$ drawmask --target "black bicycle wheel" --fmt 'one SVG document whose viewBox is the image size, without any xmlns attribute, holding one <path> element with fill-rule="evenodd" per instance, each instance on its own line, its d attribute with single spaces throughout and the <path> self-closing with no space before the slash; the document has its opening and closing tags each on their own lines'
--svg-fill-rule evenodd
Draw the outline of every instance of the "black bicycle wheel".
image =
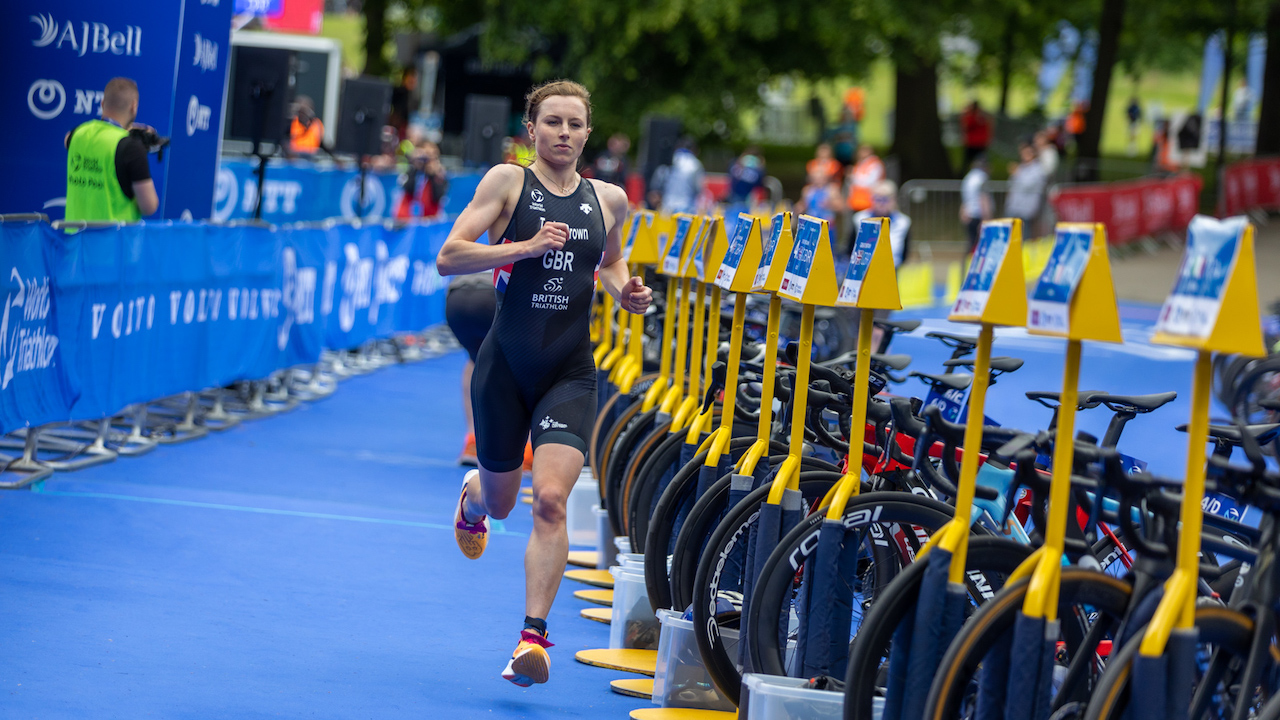
<svg viewBox="0 0 1280 720">
<path fill-rule="evenodd" d="M 611 525 L 615 535 L 622 535 L 625 509 L 621 502 L 621 488 L 627 466 L 636 446 L 652 432 L 656 422 L 658 411 L 657 408 L 639 414 L 620 432 L 617 440 L 607 457 L 607 461 L 603 469 L 605 488 L 605 507 L 608 512 Z"/>
<path fill-rule="evenodd" d="M 694 600 L 694 583 L 703 551 L 727 512 L 730 494 L 731 477 L 727 475 L 710 488 L 695 504 L 678 533 L 673 550 L 670 577 L 672 607 L 678 609 L 687 608 Z M 813 458 L 802 458 L 802 473 L 828 472 L 833 483 L 843 475 L 834 468 Z M 786 447 L 774 440 L 769 451 L 780 453 L 767 459 L 770 470 L 764 482 L 769 483 L 786 456 Z M 809 477 L 822 478 L 821 474 Z"/>
<path fill-rule="evenodd" d="M 1213 660 L 1207 668 L 1202 664 L 1198 671 L 1207 671 L 1214 687 L 1202 687 L 1206 678 L 1202 675 L 1196 678 L 1196 691 L 1189 717 L 1231 717 L 1232 704 L 1237 701 L 1240 690 L 1231 679 L 1250 652 L 1255 625 L 1249 616 L 1222 606 L 1197 607 L 1195 625 L 1199 633 L 1198 644 L 1202 651 L 1211 649 Z M 1083 716 L 1085 720 L 1123 717 L 1129 704 L 1132 664 L 1138 654 L 1144 633 L 1140 631 L 1118 651 L 1114 653 L 1094 690 Z M 1248 701 L 1251 706 L 1267 700 L 1254 695 L 1254 688 L 1250 688 Z M 1270 653 L 1271 645 L 1261 650 Z"/>
<path fill-rule="evenodd" d="M 864 547 L 864 555 L 870 555 L 872 562 L 860 562 L 855 591 L 863 597 L 854 609 L 859 627 L 868 608 L 873 608 L 900 568 L 911 560 L 893 551 L 890 539 L 900 528 L 908 539 L 914 539 L 921 529 L 928 535 L 952 520 L 955 509 L 935 499 L 900 492 L 890 491 L 869 493 L 852 498 L 847 505 L 842 521 L 845 528 L 845 542 Z M 820 510 L 812 514 L 783 538 L 764 565 L 752 596 L 748 621 L 748 643 L 754 671 L 772 675 L 788 675 L 785 660 L 786 647 L 780 644 L 776 624 L 778 619 L 787 615 L 796 596 L 796 578 L 804 572 L 806 562 L 815 554 L 826 511 Z"/>
<path fill-rule="evenodd" d="M 1007 585 L 969 619 L 947 649 L 932 683 L 925 706 L 925 718 L 929 720 L 971 716 L 975 675 L 988 652 L 1011 630 L 1022 609 L 1030 578 L 1023 578 Z M 1065 623 L 1076 618 L 1078 609 L 1087 607 L 1094 622 L 1104 622 L 1117 627 L 1129 604 L 1131 588 L 1128 582 L 1103 573 L 1075 568 L 1063 568 L 1059 593 L 1059 616 Z"/>
<path fill-rule="evenodd" d="M 861 628 L 851 644 L 846 678 L 844 720 L 873 720 L 873 698 L 883 693 L 880 671 L 889 655 L 893 635 L 909 612 L 914 612 L 923 576 L 931 557 L 927 555 L 909 564 L 893 580 L 865 617 Z M 979 595 L 985 603 L 1003 586 L 1004 580 L 1032 553 L 1032 548 L 1002 537 L 988 536 L 971 536 L 966 560 L 971 596 Z"/>
</svg>

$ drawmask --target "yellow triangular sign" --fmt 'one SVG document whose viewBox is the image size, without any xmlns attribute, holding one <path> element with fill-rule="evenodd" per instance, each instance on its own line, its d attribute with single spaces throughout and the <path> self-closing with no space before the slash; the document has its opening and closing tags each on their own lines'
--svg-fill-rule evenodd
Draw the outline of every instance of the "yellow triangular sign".
<svg viewBox="0 0 1280 720">
<path fill-rule="evenodd" d="M 831 253 L 828 221 L 801 214 L 797 225 L 791 254 L 787 261 L 779 288 L 779 296 L 804 304 L 829 307 L 834 306 L 837 292 L 834 264 Z"/>
<path fill-rule="evenodd" d="M 699 217 L 686 214 L 678 214 L 672 217 L 672 225 L 668 242 L 663 250 L 659 266 L 659 272 L 668 276 L 680 277 L 682 265 L 686 255 L 688 247 L 691 243 L 691 235 L 697 230 L 696 223 L 700 221 Z"/>
<path fill-rule="evenodd" d="M 680 277 L 700 280 L 700 275 L 697 270 L 698 262 L 702 255 L 711 229 L 711 219 L 703 216 L 697 216 L 694 223 L 695 227 L 691 229 L 690 234 L 686 241 L 686 245 L 681 254 L 681 266 Z"/>
<path fill-rule="evenodd" d="M 752 285 L 752 291 L 769 292 L 778 292 L 785 266 L 790 257 L 793 243 L 792 216 L 790 212 L 780 212 L 773 217 L 768 240 L 763 245 L 760 263 L 755 273 Z"/>
<path fill-rule="evenodd" d="M 1243 216 L 1223 220 L 1197 215 L 1189 225 L 1186 248 L 1174 287 L 1161 309 L 1152 343 L 1188 347 L 1222 353 L 1233 353 L 1255 357 L 1265 356 L 1266 352 L 1262 337 L 1258 298 L 1253 225 Z"/>
<path fill-rule="evenodd" d="M 746 213 L 739 213 L 733 237 L 728 240 L 725 253 L 713 282 L 718 286 L 727 291 L 738 293 L 751 291 L 755 269 L 759 266 L 762 249 L 760 219 Z"/>
<path fill-rule="evenodd" d="M 890 220 L 884 217 L 864 219 L 859 225 L 845 276 L 839 288 L 835 305 L 868 309 L 902 309 L 899 295 L 890 237 Z"/>
<path fill-rule="evenodd" d="M 703 253 L 700 260 L 694 260 L 701 265 L 699 272 L 701 281 L 705 283 L 713 283 L 727 251 L 727 240 L 724 225 L 724 217 L 716 215 L 707 221 L 710 225 L 703 247 Z"/>
<path fill-rule="evenodd" d="M 1055 229 L 1055 245 L 1028 303 L 1027 329 L 1032 334 L 1056 336 L 1076 340 L 1089 340 L 1118 343 L 1122 342 L 1116 298 L 1111 274 L 1104 226 L 1100 223 L 1058 223 Z"/>
<path fill-rule="evenodd" d="M 1004 326 L 1025 326 L 1027 315 L 1026 289 L 1022 261 L 1022 221 L 1016 218 L 989 221 L 982 223 L 979 239 L 966 274 L 948 319 L 954 322 L 983 323 Z"/>
<path fill-rule="evenodd" d="M 626 240 L 624 244 L 624 258 L 633 265 L 656 265 L 660 257 L 657 239 L 657 230 L 655 222 L 655 215 L 652 211 L 642 210 L 633 214 L 631 221 L 631 226 L 627 229 Z"/>
</svg>

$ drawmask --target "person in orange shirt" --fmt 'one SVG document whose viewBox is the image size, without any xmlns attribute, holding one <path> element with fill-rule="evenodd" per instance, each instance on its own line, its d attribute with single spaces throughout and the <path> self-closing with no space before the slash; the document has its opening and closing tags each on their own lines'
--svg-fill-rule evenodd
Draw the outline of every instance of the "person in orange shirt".
<svg viewBox="0 0 1280 720">
<path fill-rule="evenodd" d="M 864 90 L 859 86 L 853 86 L 848 89 L 843 98 L 845 106 L 857 122 L 861 122 L 863 118 L 864 108 Z"/>
<path fill-rule="evenodd" d="M 290 153 L 298 155 L 312 155 L 320 148 L 324 133 L 324 126 L 322 121 L 316 116 L 313 101 L 307 96 L 303 95 L 298 97 L 295 107 L 294 117 L 291 123 L 289 147 Z"/>
<path fill-rule="evenodd" d="M 831 145 L 825 142 L 818 145 L 815 150 L 815 157 L 806 163 L 806 173 L 808 177 L 823 177 L 834 178 L 840 176 L 841 164 L 833 156 Z"/>
<path fill-rule="evenodd" d="M 847 200 L 850 209 L 855 212 L 870 208 L 872 204 L 872 190 L 876 184 L 885 178 L 885 166 L 869 144 L 864 144 L 858 147 L 857 156 L 857 161 L 849 173 L 850 188 Z"/>
<path fill-rule="evenodd" d="M 1073 143 L 1078 143 L 1080 137 L 1083 133 L 1085 129 L 1085 115 L 1087 108 L 1087 104 L 1083 102 L 1076 102 L 1064 122 L 1064 129 L 1072 139 Z"/>
</svg>

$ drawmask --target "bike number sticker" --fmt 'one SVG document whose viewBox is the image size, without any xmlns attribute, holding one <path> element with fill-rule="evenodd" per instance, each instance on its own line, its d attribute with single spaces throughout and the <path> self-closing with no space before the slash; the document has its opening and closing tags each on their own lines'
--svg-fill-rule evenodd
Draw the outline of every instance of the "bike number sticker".
<svg viewBox="0 0 1280 720">
<path fill-rule="evenodd" d="M 1217 320 L 1229 278 L 1234 270 L 1247 220 L 1242 217 L 1219 220 L 1197 215 L 1188 227 L 1188 238 L 1181 265 L 1171 293 L 1166 300 L 1157 322 L 1157 331 L 1169 334 L 1206 338 L 1211 335 Z"/>
<path fill-rule="evenodd" d="M 678 275 L 680 270 L 680 257 L 685 240 L 692 224 L 692 217 L 678 217 L 676 230 L 669 248 L 663 259 L 662 268 L 663 273 L 669 275 Z"/>
<path fill-rule="evenodd" d="M 753 281 L 753 289 L 762 289 L 767 281 L 774 254 L 780 241 L 784 219 L 782 213 L 773 217 L 770 236 L 763 249 L 760 263 Z"/>
<path fill-rule="evenodd" d="M 642 224 L 647 225 L 651 223 L 652 219 L 652 214 L 645 212 L 639 212 L 633 215 L 625 243 L 622 250 L 622 254 L 624 261 L 629 261 L 634 244 Z"/>
<path fill-rule="evenodd" d="M 750 237 L 755 222 L 754 218 L 745 214 L 739 215 L 733 236 L 730 240 L 725 256 L 714 280 L 715 285 L 725 290 L 729 290 L 737 273 L 747 242 Z"/>
<path fill-rule="evenodd" d="M 1067 335 L 1069 331 L 1070 304 L 1088 263 L 1094 236 L 1093 226 L 1060 229 L 1048 262 L 1038 281 L 1033 295 L 1028 304 L 1028 329 Z"/>
<path fill-rule="evenodd" d="M 967 316 L 981 316 L 986 308 L 994 282 L 1005 259 L 1009 247 L 1012 230 L 1012 222 L 983 223 L 982 235 L 974 252 L 969 269 L 951 312 L 952 315 Z"/>
<path fill-rule="evenodd" d="M 837 299 L 839 303 L 856 305 L 869 266 L 881 233 L 882 223 L 880 219 L 868 219 L 860 223 L 847 270 Z"/>
<path fill-rule="evenodd" d="M 806 217 L 801 217 L 796 233 L 792 252 L 785 267 L 779 290 L 781 294 L 798 301 L 802 298 L 811 271 L 814 255 L 821 240 L 822 222 Z"/>
<path fill-rule="evenodd" d="M 702 223 L 698 232 L 688 260 L 682 270 L 682 274 L 688 274 L 690 269 L 690 264 L 692 264 L 698 278 L 701 279 L 703 275 L 703 261 L 702 254 L 704 250 L 704 244 L 708 238 L 712 222 L 708 220 Z"/>
</svg>

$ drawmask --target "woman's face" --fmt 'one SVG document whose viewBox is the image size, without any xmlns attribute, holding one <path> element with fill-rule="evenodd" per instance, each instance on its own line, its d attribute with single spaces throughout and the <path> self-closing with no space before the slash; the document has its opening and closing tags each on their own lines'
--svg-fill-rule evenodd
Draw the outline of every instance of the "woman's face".
<svg viewBox="0 0 1280 720">
<path fill-rule="evenodd" d="M 575 164 L 580 156 L 590 131 L 587 119 L 587 110 L 584 101 L 577 97 L 569 96 L 551 96 L 542 101 L 538 109 L 536 119 L 528 125 L 528 132 L 533 141 L 539 158 L 555 164 Z"/>
</svg>

